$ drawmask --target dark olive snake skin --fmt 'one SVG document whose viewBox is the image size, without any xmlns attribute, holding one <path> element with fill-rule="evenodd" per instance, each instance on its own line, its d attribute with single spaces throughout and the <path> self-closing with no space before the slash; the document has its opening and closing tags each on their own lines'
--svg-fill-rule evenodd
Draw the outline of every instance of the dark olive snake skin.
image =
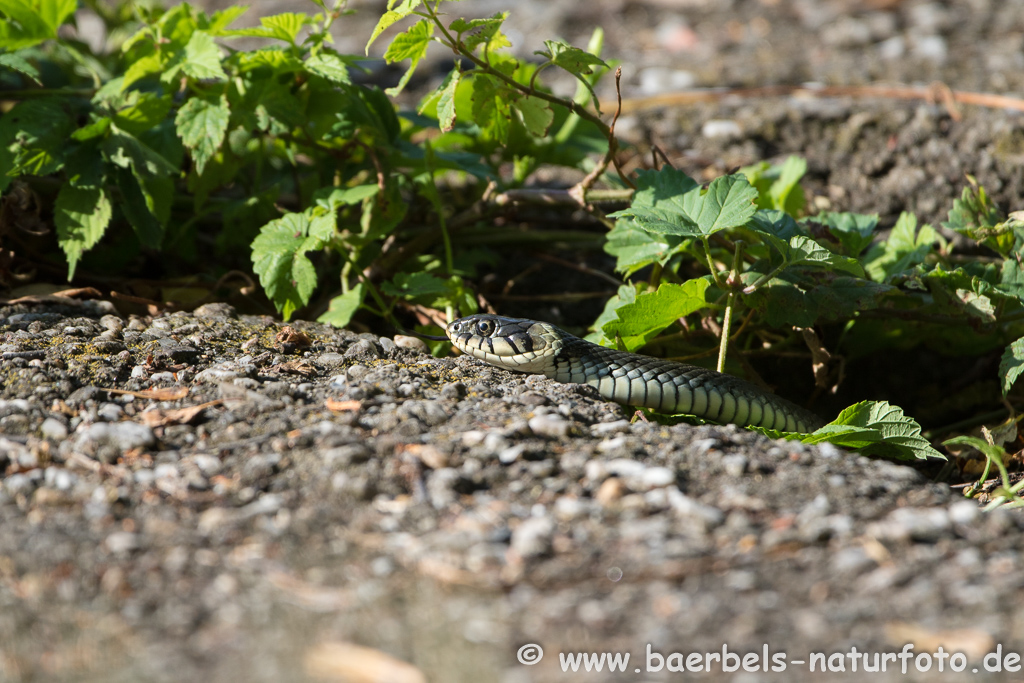
<svg viewBox="0 0 1024 683">
<path fill-rule="evenodd" d="M 665 414 L 685 413 L 719 422 L 797 432 L 812 432 L 824 423 L 820 418 L 804 408 L 733 376 L 697 366 L 606 348 L 571 335 L 547 323 L 531 320 L 480 314 L 457 319 L 447 326 L 446 333 L 453 344 L 463 352 L 501 368 L 546 376 L 560 382 L 585 384 L 595 387 L 603 397 L 625 405 L 650 408 Z"/>
</svg>

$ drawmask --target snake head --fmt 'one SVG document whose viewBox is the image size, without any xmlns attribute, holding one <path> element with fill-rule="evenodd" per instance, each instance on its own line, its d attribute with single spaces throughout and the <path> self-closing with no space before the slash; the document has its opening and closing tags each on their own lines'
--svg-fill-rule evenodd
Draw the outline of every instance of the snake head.
<svg viewBox="0 0 1024 683">
<path fill-rule="evenodd" d="M 527 372 L 543 372 L 549 361 L 560 350 L 560 336 L 551 332 L 554 328 L 547 324 L 528 319 L 504 317 L 490 314 L 477 314 L 458 319 L 448 324 L 446 332 L 452 343 L 463 352 L 499 367 Z"/>
</svg>

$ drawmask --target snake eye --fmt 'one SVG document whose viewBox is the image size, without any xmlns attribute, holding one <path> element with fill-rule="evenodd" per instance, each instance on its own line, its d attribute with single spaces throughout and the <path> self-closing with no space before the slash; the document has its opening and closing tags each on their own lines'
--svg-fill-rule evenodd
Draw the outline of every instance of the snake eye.
<svg viewBox="0 0 1024 683">
<path fill-rule="evenodd" d="M 492 333 L 494 329 L 494 325 L 492 321 L 488 320 L 482 320 L 478 322 L 477 327 L 478 330 L 481 335 L 488 336 Z"/>
</svg>

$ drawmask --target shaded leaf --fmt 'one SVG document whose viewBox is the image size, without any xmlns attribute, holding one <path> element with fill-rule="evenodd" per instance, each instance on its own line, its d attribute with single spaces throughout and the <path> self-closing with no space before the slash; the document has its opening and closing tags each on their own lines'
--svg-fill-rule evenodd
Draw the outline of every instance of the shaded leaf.
<svg viewBox="0 0 1024 683">
<path fill-rule="evenodd" d="M 1015 382 L 1024 371 L 1024 337 L 1016 340 L 1006 347 L 1002 355 L 998 371 L 1000 376 L 1003 396 L 1007 395 Z"/>
<path fill-rule="evenodd" d="M 197 97 L 190 98 L 181 108 L 175 118 L 176 130 L 184 145 L 191 151 L 197 173 L 201 175 L 206 165 L 223 143 L 230 117 L 230 112 L 226 96 L 222 95 L 218 101 L 211 101 Z"/>
<path fill-rule="evenodd" d="M 110 221 L 112 214 L 112 206 L 103 189 L 98 187 L 76 187 L 66 183 L 58 194 L 54 207 L 54 221 L 57 231 L 58 241 L 67 258 L 68 264 L 68 281 L 73 278 L 77 264 L 82 254 L 93 247 L 102 237 Z"/>
</svg>

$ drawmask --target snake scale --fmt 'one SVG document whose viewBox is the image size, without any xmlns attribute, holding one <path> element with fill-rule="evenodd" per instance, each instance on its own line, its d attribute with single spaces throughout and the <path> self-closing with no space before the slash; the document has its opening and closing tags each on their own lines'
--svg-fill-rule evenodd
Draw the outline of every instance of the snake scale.
<svg viewBox="0 0 1024 683">
<path fill-rule="evenodd" d="M 595 387 L 604 398 L 629 406 L 645 407 L 667 414 L 685 413 L 719 422 L 797 432 L 812 432 L 824 423 L 820 418 L 804 408 L 733 376 L 697 366 L 606 348 L 571 335 L 548 323 L 525 319 L 479 314 L 458 319 L 447 325 L 446 332 L 451 342 L 463 352 L 500 368 L 544 375 L 559 382 L 585 384 Z"/>
</svg>

